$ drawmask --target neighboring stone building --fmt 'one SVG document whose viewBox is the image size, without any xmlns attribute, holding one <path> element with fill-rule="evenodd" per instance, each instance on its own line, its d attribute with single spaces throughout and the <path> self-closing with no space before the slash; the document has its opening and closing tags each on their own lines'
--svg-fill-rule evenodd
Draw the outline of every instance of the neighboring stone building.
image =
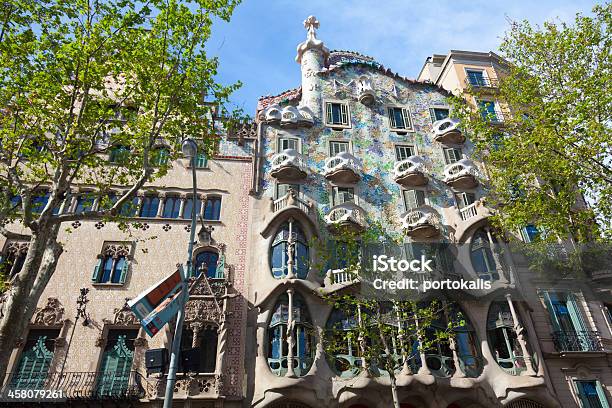
<svg viewBox="0 0 612 408">
<path fill-rule="evenodd" d="M 536 277 L 528 268 L 525 258 L 516 255 L 515 260 L 517 280 L 522 288 L 522 294 L 527 304 L 547 370 L 547 379 L 562 407 L 608 407 L 612 398 L 612 273 L 609 266 L 604 270 L 593 273 L 585 279 L 565 279 Z M 452 50 L 446 55 L 434 55 L 426 59 L 417 79 L 437 85 L 458 95 L 463 95 L 472 106 L 486 107 L 502 127 L 505 113 L 503 100 L 498 100 L 497 93 L 498 80 L 504 76 L 504 61 L 492 51 L 488 53 Z M 530 242 L 538 232 L 536 226 L 530 225 L 515 234 L 526 242 Z M 468 87 L 477 88 L 490 97 L 478 101 L 462 92 Z M 571 248 L 572 244 L 567 242 L 563 244 Z"/>
<path fill-rule="evenodd" d="M 330 324 L 342 319 L 318 293 L 347 289 L 358 283 L 340 268 L 323 271 L 308 266 L 315 265 L 318 255 L 310 243 L 316 240 L 334 242 L 334 232 L 339 226 L 361 230 L 378 221 L 393 238 L 402 240 L 413 250 L 419 243 L 440 241 L 453 244 L 455 261 L 440 271 L 442 277 L 480 278 L 493 282 L 488 298 L 480 298 L 467 294 L 458 302 L 469 322 L 457 336 L 457 347 L 422 352 L 411 364 L 413 374 L 398 372 L 399 397 L 403 407 L 471 408 L 501 406 L 530 408 L 559 406 L 542 362 L 543 358 L 527 303 L 520 301 L 513 260 L 490 250 L 498 240 L 487 222 L 489 211 L 484 204 L 483 166 L 471 159 L 473 147 L 450 117 L 446 97 L 450 94 L 437 85 L 406 79 L 385 68 L 371 58 L 349 51 L 329 51 L 315 33 L 319 21 L 310 16 L 304 23 L 308 32 L 306 41 L 298 45 L 296 60 L 302 68 L 301 87 L 260 99 L 256 119 L 260 127 L 254 184 L 255 204 L 252 223 L 250 260 L 252 275 L 248 297 L 254 308 L 249 317 L 249 335 L 255 338 L 247 360 L 247 373 L 254 373 L 254 382 L 249 381 L 247 395 L 254 407 L 392 407 L 388 376 L 372 376 L 357 368 L 362 362 L 357 345 L 348 344 L 342 355 L 325 355 L 322 340 Z"/>
<path fill-rule="evenodd" d="M 145 349 L 170 347 L 171 333 L 169 326 L 152 338 L 147 337 L 125 302 L 172 273 L 178 264 L 186 261 L 192 206 L 192 170 L 187 159 L 178 159 L 165 176 L 139 193 L 134 221 L 140 224 L 131 234 L 120 231 L 115 223 L 106 223 L 100 220 L 78 221 L 66 226 L 71 232 L 61 232 L 60 241 L 65 244 L 56 271 L 45 290 L 31 324 L 14 351 L 9 371 L 8 387 L 15 389 L 63 389 L 69 402 L 91 406 L 131 406 L 139 401 L 160 408 L 165 388 L 165 379 L 157 374 L 147 375 L 144 362 Z M 188 376 L 179 374 L 175 392 L 176 406 L 195 407 L 243 407 L 245 336 L 247 306 L 246 291 L 248 239 L 253 138 L 257 130 L 250 124 L 246 124 L 233 133 L 221 135 L 216 155 L 209 160 L 203 154 L 196 158 L 196 168 L 199 197 L 197 203 L 204 225 L 199 225 L 194 255 L 196 269 L 205 264 L 215 298 L 202 283 L 192 288 L 186 314 L 182 348 L 200 347 L 200 369 Z M 5 260 L 17 268 L 27 243 L 1 241 Z M 83 200 L 88 190 L 87 186 L 77 186 L 61 212 L 80 211 L 89 204 Z M 87 321 L 82 318 L 74 325 L 80 288 L 88 288 Z"/>
</svg>

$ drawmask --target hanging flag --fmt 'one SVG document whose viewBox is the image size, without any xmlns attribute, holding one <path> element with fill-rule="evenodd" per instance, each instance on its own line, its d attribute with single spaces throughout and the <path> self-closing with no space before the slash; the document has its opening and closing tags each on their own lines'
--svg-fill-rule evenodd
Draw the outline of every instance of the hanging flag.
<svg viewBox="0 0 612 408">
<path fill-rule="evenodd" d="M 134 299 L 129 301 L 128 305 L 135 315 L 140 321 L 147 334 L 152 337 L 163 328 L 164 325 L 174 318 L 183 303 L 183 291 L 184 271 L 181 265 L 175 272 L 146 290 Z"/>
</svg>

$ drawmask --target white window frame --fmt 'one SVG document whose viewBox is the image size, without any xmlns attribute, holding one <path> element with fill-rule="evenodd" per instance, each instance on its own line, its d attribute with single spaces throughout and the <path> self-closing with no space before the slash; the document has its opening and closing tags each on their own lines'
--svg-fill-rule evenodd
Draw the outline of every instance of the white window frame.
<svg viewBox="0 0 612 408">
<path fill-rule="evenodd" d="M 432 110 L 437 109 L 444 109 L 448 111 L 449 112 L 449 116 L 448 116 L 450 119 L 450 107 L 445 105 L 446 106 L 430 106 L 429 108 L 430 118 L 432 122 L 432 124 L 436 122 L 438 120 L 436 119 L 435 118 L 434 111 Z"/>
<path fill-rule="evenodd" d="M 334 194 L 335 189 L 346 188 L 351 188 L 353 191 L 353 199 L 352 203 L 353 203 L 358 206 L 358 191 L 357 186 L 353 185 L 347 185 L 344 184 L 340 185 L 332 185 L 330 189 L 330 204 L 334 207 L 348 202 L 340 203 L 336 203 L 335 196 L 335 192 Z"/>
<path fill-rule="evenodd" d="M 409 107 L 404 105 L 386 105 L 385 108 L 385 112 L 389 125 L 389 130 L 396 132 L 414 132 L 414 126 L 412 117 L 412 113 Z M 393 126 L 393 121 L 390 115 L 389 109 L 402 109 L 405 127 L 406 128 L 398 128 Z"/>
<path fill-rule="evenodd" d="M 416 145 L 412 144 L 404 143 L 398 143 L 394 145 L 395 157 L 398 162 L 405 159 L 400 159 L 398 156 L 398 148 L 411 148 L 413 153 L 412 155 L 418 155 L 417 149 Z M 410 157 L 409 155 L 406 159 L 409 157 Z"/>
<path fill-rule="evenodd" d="M 351 128 L 351 110 L 348 102 L 339 100 L 324 100 L 323 105 L 323 113 L 325 121 L 325 126 L 333 128 L 347 128 L 345 129 Z M 346 112 L 346 123 L 335 124 L 330 122 L 328 116 L 328 106 L 332 104 L 339 104 L 345 106 Z"/>
<path fill-rule="evenodd" d="M 347 151 L 348 153 L 352 154 L 352 144 L 350 140 L 342 139 L 329 139 L 327 143 L 327 149 L 328 157 L 334 157 L 339 153 L 332 155 L 331 149 L 332 143 L 343 143 L 348 145 Z"/>
<path fill-rule="evenodd" d="M 466 191 L 455 191 L 454 193 L 457 207 L 458 209 L 462 209 L 466 207 L 475 203 L 478 199 L 477 200 L 477 196 L 474 192 Z M 472 203 L 468 204 L 463 207 L 461 207 L 459 197 L 464 196 L 464 197 L 468 195 L 468 194 L 472 195 L 474 198 Z M 464 201 L 466 201 L 465 198 Z"/>
<path fill-rule="evenodd" d="M 296 142 L 296 146 L 295 150 L 298 152 L 302 151 L 301 150 L 301 139 L 297 137 L 286 136 L 282 135 L 284 136 L 278 136 L 277 139 L 277 145 L 276 147 L 277 153 L 281 153 L 281 152 L 286 149 L 281 149 L 282 146 L 281 143 L 282 140 L 293 140 Z"/>
<path fill-rule="evenodd" d="M 402 198 L 404 209 L 406 212 L 411 211 L 424 206 L 428 205 L 428 195 L 426 190 L 417 188 L 411 188 L 409 189 L 402 189 Z M 406 197 L 406 193 L 410 191 L 421 192 L 423 195 L 423 200 L 422 204 L 417 206 L 413 208 L 409 208 L 407 204 Z M 415 193 L 415 201 L 418 204 L 418 200 L 416 194 L 418 194 L 419 193 Z"/>
<path fill-rule="evenodd" d="M 481 115 L 480 108 L 480 102 L 486 102 L 493 103 L 496 117 L 497 120 L 489 122 L 492 123 L 500 123 L 504 122 L 504 117 L 498 100 L 485 98 L 479 99 L 475 97 L 474 98 L 476 107 L 477 107 L 479 115 L 480 113 Z"/>
<path fill-rule="evenodd" d="M 463 158 L 463 152 L 461 148 L 457 147 L 443 147 L 442 151 L 444 159 L 446 165 L 451 165 L 449 164 L 455 163 Z M 448 158 L 447 153 L 448 150 L 458 150 L 460 153 L 460 157 L 456 160 L 452 162 L 450 162 Z"/>
<path fill-rule="evenodd" d="M 476 72 L 481 72 L 485 81 L 485 85 L 480 86 L 487 86 L 486 83 L 490 83 L 490 79 L 488 75 L 487 71 L 485 68 L 473 67 L 464 67 L 464 72 L 468 83 L 473 86 L 469 80 L 469 71 Z"/>
</svg>

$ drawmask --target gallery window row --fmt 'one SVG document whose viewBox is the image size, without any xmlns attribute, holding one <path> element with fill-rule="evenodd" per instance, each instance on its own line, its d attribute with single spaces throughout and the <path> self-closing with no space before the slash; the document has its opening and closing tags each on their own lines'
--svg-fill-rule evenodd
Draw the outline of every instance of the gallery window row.
<svg viewBox="0 0 612 408">
<path fill-rule="evenodd" d="M 451 377 L 458 369 L 468 377 L 478 377 L 483 370 L 483 360 L 479 341 L 471 324 L 456 306 L 451 306 L 448 313 L 440 314 L 423 332 L 425 338 L 405 332 L 415 323 L 400 317 L 400 313 L 390 301 L 380 305 L 386 309 L 384 320 L 391 334 L 388 344 L 397 371 L 407 371 L 415 374 L 421 370 L 426 370 L 438 377 Z M 306 302 L 300 293 L 290 289 L 278 298 L 267 326 L 266 353 L 270 370 L 278 376 L 305 376 L 314 363 L 319 338 Z M 366 362 L 365 350 L 373 347 L 374 338 L 365 338 L 360 325 L 371 324 L 374 320 L 366 319 L 367 310 L 358 304 L 344 309 L 335 308 L 328 318 L 324 331 L 323 346 L 328 363 L 337 376 L 344 378 L 353 377 L 367 367 L 373 373 L 384 376 L 388 374 L 383 367 L 376 367 L 376 358 L 369 356 Z M 520 375 L 529 368 L 533 371 L 538 363 L 534 358 L 525 335 L 519 329 L 522 323 L 515 323 L 518 316 L 515 304 L 503 301 L 491 303 L 488 317 L 487 332 L 489 348 L 499 366 L 510 375 Z M 463 323 L 453 329 L 454 348 L 450 342 L 433 341 L 438 333 L 447 330 L 451 315 L 461 316 Z"/>
<path fill-rule="evenodd" d="M 126 217 L 165 218 L 166 219 L 190 219 L 194 205 L 196 210 L 196 215 L 210 221 L 219 221 L 221 214 L 221 196 L 213 195 L 201 195 L 194 200 L 192 195 L 167 193 L 163 194 L 145 193 L 136 197 L 129 202 L 123 205 L 120 214 Z M 80 214 L 85 212 L 109 209 L 115 204 L 120 197 L 119 193 L 112 192 L 101 196 L 94 191 L 71 194 L 60 206 L 53 209 L 53 214 L 72 213 Z M 32 198 L 32 211 L 37 214 L 44 210 L 50 197 L 50 192 L 40 189 Z M 12 200 L 13 206 L 18 207 L 21 202 L 21 196 L 14 196 Z"/>
</svg>

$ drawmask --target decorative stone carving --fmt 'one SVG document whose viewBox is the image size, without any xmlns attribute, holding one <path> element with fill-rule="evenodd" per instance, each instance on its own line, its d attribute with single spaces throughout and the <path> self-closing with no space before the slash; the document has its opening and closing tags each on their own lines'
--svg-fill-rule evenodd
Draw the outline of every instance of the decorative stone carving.
<svg viewBox="0 0 612 408">
<path fill-rule="evenodd" d="M 102 256 L 110 256 L 116 259 L 120 257 L 127 257 L 131 251 L 127 245 L 123 244 L 111 243 L 113 244 L 106 244 L 102 252 Z"/>
<path fill-rule="evenodd" d="M 358 98 L 361 103 L 367 106 L 369 106 L 373 104 L 375 100 L 375 95 L 370 78 L 364 75 L 360 77 L 357 83 Z"/>
<path fill-rule="evenodd" d="M 319 21 L 313 16 L 309 16 L 304 22 L 304 26 L 307 31 L 307 39 L 303 42 L 298 45 L 297 50 L 296 62 L 301 63 L 303 54 L 308 50 L 312 49 L 319 50 L 322 54 L 325 60 L 327 60 L 330 54 L 329 50 L 325 46 L 322 41 L 316 38 L 316 29 L 319 28 Z"/>
<path fill-rule="evenodd" d="M 203 223 L 198 233 L 198 237 L 200 242 L 205 245 L 210 245 L 215 242 L 212 236 L 212 231 L 214 231 L 214 227 L 210 225 L 203 225 Z"/>
<path fill-rule="evenodd" d="M 148 345 L 148 342 L 146 338 L 144 337 L 139 337 L 134 340 L 134 347 L 145 347 L 145 349 Z"/>
<path fill-rule="evenodd" d="M 260 113 L 259 118 L 262 121 L 267 124 L 279 124 L 285 127 L 310 126 L 314 125 L 313 113 L 310 108 L 303 106 L 286 106 L 282 108 L 277 103 L 268 107 Z"/>
<path fill-rule="evenodd" d="M 194 299 L 187 302 L 185 310 L 185 321 L 189 323 L 194 321 L 219 323 L 221 319 L 220 311 L 215 303 L 215 299 Z"/>
<path fill-rule="evenodd" d="M 95 345 L 97 347 L 102 347 L 104 346 L 106 341 L 105 337 L 101 334 L 96 338 Z"/>
<path fill-rule="evenodd" d="M 210 296 L 211 294 L 206 283 L 203 278 L 196 281 L 196 278 L 190 278 L 190 295 L 195 296 Z M 217 297 L 223 296 L 225 293 L 225 288 L 231 284 L 225 279 L 216 279 L 207 278 L 211 290 L 213 295 Z M 226 271 L 228 270 L 228 265 L 225 265 Z"/>
<path fill-rule="evenodd" d="M 139 325 L 139 321 L 129 307 L 127 302 L 131 299 L 129 298 L 125 298 L 125 302 L 122 308 L 114 308 L 114 317 L 112 322 L 105 319 L 105 323 L 120 326 L 135 326 Z"/>
<path fill-rule="evenodd" d="M 16 258 L 18 257 L 26 254 L 28 250 L 29 246 L 29 242 L 25 241 L 11 241 L 7 244 L 6 251 L 7 255 L 12 255 Z M 2 302 L 1 298 L 0 300 L 0 304 Z"/>
<path fill-rule="evenodd" d="M 64 309 L 57 298 L 49 297 L 46 306 L 42 308 L 37 308 L 34 316 L 33 323 L 37 325 L 47 326 L 51 326 L 60 325 L 63 323 L 63 317 Z"/>
</svg>

